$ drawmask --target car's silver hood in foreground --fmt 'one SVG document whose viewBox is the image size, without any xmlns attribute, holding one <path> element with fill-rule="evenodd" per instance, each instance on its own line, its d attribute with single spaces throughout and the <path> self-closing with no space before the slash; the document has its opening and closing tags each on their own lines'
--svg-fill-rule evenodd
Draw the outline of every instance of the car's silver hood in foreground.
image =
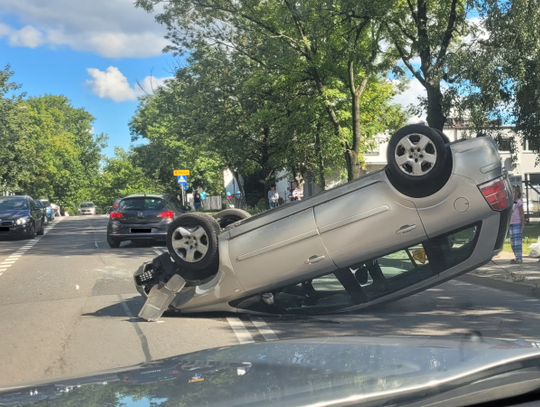
<svg viewBox="0 0 540 407">
<path fill-rule="evenodd" d="M 361 403 L 380 405 L 390 400 L 397 405 L 413 405 L 418 402 L 432 402 L 436 405 L 454 405 L 473 391 L 477 395 L 492 385 L 499 388 L 521 374 L 533 372 L 536 379 L 540 376 L 535 366 L 540 363 L 540 350 L 535 342 L 490 340 L 472 336 L 441 338 L 387 336 L 383 337 L 346 337 L 307 339 L 259 343 L 212 349 L 82 378 L 67 379 L 0 391 L 0 405 L 63 406 L 171 405 L 206 406 L 271 405 L 296 406 L 354 405 Z"/>
</svg>

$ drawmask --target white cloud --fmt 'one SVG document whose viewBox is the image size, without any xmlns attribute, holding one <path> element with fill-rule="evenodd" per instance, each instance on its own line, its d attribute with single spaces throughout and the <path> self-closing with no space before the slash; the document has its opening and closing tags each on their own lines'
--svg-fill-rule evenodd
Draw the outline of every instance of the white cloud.
<svg viewBox="0 0 540 407">
<path fill-rule="evenodd" d="M 427 95 L 425 89 L 416 78 L 410 80 L 408 88 L 403 92 L 393 97 L 393 102 L 402 105 L 404 109 L 408 109 L 411 105 L 415 106 L 415 107 L 419 105 L 419 97 L 423 97 Z M 426 117 L 424 113 L 422 116 L 415 116 L 410 118 L 408 122 L 414 122 L 425 121 Z"/>
<path fill-rule="evenodd" d="M 145 57 L 159 55 L 168 42 L 164 37 L 166 29 L 154 21 L 154 17 L 143 10 L 136 8 L 131 0 L 102 0 L 84 1 L 62 0 L 3 0 L 0 4 L 0 14 L 15 14 L 26 27 L 19 30 L 0 23 L 0 37 L 7 37 L 11 46 L 37 47 L 42 45 L 55 46 L 64 45 L 80 51 L 89 51 L 105 57 Z"/>
<path fill-rule="evenodd" d="M 164 85 L 165 80 L 169 79 L 168 77 L 162 78 L 156 78 L 152 76 L 147 76 L 141 81 L 133 86 L 130 85 L 127 79 L 117 67 L 111 66 L 104 71 L 94 68 L 88 68 L 87 72 L 93 78 L 86 81 L 87 85 L 91 86 L 93 93 L 103 99 L 111 99 L 116 102 L 135 100 L 141 95 L 145 93 L 152 93 L 159 87 Z"/>
</svg>

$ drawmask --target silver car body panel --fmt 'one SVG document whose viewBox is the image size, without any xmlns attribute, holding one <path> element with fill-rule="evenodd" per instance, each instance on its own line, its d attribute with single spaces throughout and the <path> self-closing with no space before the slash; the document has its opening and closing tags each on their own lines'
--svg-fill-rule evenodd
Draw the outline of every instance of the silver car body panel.
<svg viewBox="0 0 540 407">
<path fill-rule="evenodd" d="M 230 305 L 231 301 L 321 276 L 358 262 L 366 261 L 421 242 L 446 232 L 450 232 L 478 221 L 482 222 L 476 246 L 469 258 L 433 276 L 398 291 L 336 312 L 358 309 L 407 296 L 462 274 L 486 263 L 491 259 L 502 220 L 501 213 L 492 210 L 477 186 L 504 175 L 495 143 L 491 138 L 483 137 L 449 144 L 453 160 L 452 174 L 444 187 L 426 198 L 410 198 L 393 187 L 384 171 L 379 171 L 302 201 L 286 205 L 229 226 L 219 236 L 220 267 L 218 272 L 210 281 L 194 287 L 187 287 L 172 301 L 171 306 L 183 312 L 234 311 L 261 315 L 262 313 L 245 309 L 238 310 Z M 144 290 L 138 286 L 139 291 L 144 295 Z M 507 189 L 510 184 L 506 178 Z"/>
</svg>

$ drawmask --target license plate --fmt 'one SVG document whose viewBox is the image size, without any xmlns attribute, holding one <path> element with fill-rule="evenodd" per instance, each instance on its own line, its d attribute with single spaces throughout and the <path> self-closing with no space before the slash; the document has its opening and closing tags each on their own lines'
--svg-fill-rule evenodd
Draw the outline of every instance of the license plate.
<svg viewBox="0 0 540 407">
<path fill-rule="evenodd" d="M 0 232 L 9 232 L 9 227 L 0 227 Z"/>
<path fill-rule="evenodd" d="M 151 233 L 151 229 L 131 229 L 131 233 Z"/>
</svg>

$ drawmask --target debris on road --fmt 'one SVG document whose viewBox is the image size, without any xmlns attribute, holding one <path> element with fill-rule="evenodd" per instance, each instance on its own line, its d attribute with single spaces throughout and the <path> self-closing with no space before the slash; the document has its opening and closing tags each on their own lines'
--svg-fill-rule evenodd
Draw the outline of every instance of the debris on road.
<svg viewBox="0 0 540 407">
<path fill-rule="evenodd" d="M 139 317 L 149 321 L 157 321 L 168 308 L 175 297 L 182 289 L 186 285 L 186 281 L 176 273 L 166 284 L 161 283 L 158 285 L 153 286 L 148 295 L 148 297 L 144 305 L 139 313 Z"/>
</svg>

